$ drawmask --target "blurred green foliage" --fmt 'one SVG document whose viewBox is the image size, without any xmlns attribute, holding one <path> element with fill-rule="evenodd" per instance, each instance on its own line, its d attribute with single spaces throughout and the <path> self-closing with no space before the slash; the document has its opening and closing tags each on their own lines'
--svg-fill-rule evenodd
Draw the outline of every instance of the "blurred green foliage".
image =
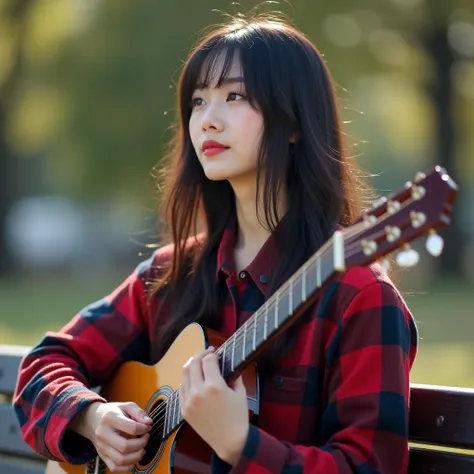
<svg viewBox="0 0 474 474">
<path fill-rule="evenodd" d="M 462 192 L 474 186 L 474 135 L 471 131 L 474 115 L 474 5 L 472 0 L 348 0 L 298 0 L 277 2 L 212 0 L 73 0 L 0 0 L 0 228 L 6 208 L 3 204 L 26 195 L 60 194 L 91 204 L 121 198 L 145 207 L 154 206 L 154 185 L 151 170 L 161 157 L 175 118 L 176 81 L 188 51 L 203 29 L 259 5 L 258 12 L 280 10 L 312 39 L 325 58 L 335 80 L 348 143 L 361 166 L 374 175 L 370 181 L 383 194 L 398 188 L 418 170 L 430 167 L 441 156 L 459 178 Z M 422 339 L 413 379 L 418 382 L 474 386 L 474 372 L 472 368 L 473 298 L 469 283 L 448 282 L 441 273 L 433 282 L 429 268 L 414 274 L 416 292 L 405 296 L 418 322 Z M 111 277 L 76 281 L 59 277 L 19 279 L 0 279 L 0 343 L 32 344 L 48 329 L 56 330 L 82 307 L 112 290 L 126 271 L 111 269 Z M 446 53 L 453 62 L 448 72 L 451 92 L 448 114 L 454 130 L 444 137 L 453 145 L 448 156 L 440 155 L 440 132 L 438 128 L 441 110 L 433 97 L 433 86 L 439 79 L 438 63 Z M 456 225 L 467 227 L 472 216 L 466 191 L 464 214 Z M 434 55 L 434 40 L 441 34 L 449 48 L 448 54 L 442 48 Z M 452 250 L 461 255 L 461 244 Z"/>
<path fill-rule="evenodd" d="M 433 110 L 426 89 L 432 79 L 433 65 L 423 41 L 438 24 L 474 17 L 474 8 L 469 1 L 375 0 L 318 2 L 303 0 L 273 2 L 247 1 L 237 5 L 223 0 L 187 0 L 130 2 L 121 0 L 66 2 L 59 0 L 30 1 L 24 43 L 24 71 L 19 80 L 9 107 L 7 136 L 14 153 L 21 157 L 44 157 L 43 191 L 52 190 L 89 200 L 99 199 L 118 193 L 146 199 L 152 190 L 152 182 L 147 179 L 152 167 L 159 159 L 174 119 L 175 83 L 188 50 L 203 29 L 239 12 L 247 12 L 257 5 L 260 12 L 281 10 L 314 41 L 324 55 L 338 86 L 338 93 L 349 139 L 364 168 L 387 176 L 374 181 L 376 186 L 383 189 L 396 187 L 410 172 L 432 164 Z M 0 34 L 3 53 L 0 57 L 0 78 L 8 74 L 15 35 L 14 23 L 4 17 L 8 0 L 0 11 Z M 462 76 L 456 82 L 459 101 L 456 110 L 457 117 L 472 117 L 472 91 L 465 86 Z M 472 134 L 463 134 L 457 148 L 461 168 L 472 179 L 474 168 L 465 151 L 472 148 Z M 458 55 L 465 75 L 472 74 L 473 63 Z"/>
</svg>

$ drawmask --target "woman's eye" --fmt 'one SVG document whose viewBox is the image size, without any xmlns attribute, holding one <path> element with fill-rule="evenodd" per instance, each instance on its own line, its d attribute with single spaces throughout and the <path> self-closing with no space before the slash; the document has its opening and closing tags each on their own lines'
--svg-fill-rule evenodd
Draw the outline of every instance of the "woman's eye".
<svg viewBox="0 0 474 474">
<path fill-rule="evenodd" d="M 240 99 L 244 99 L 246 97 L 243 94 L 235 92 L 232 92 L 228 94 L 228 99 L 232 101 Z"/>
<path fill-rule="evenodd" d="M 196 97 L 192 99 L 192 106 L 195 107 L 201 106 L 203 102 L 203 99 L 198 97 Z"/>
</svg>

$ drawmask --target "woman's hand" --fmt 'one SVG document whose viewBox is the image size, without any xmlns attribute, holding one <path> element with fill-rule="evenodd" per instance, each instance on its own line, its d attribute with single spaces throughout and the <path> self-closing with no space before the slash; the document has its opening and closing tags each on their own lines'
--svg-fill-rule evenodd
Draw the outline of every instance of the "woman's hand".
<svg viewBox="0 0 474 474">
<path fill-rule="evenodd" d="M 99 455 L 112 473 L 131 472 L 135 463 L 139 462 L 145 453 L 144 449 L 147 444 L 152 421 L 138 405 L 132 402 L 122 403 L 104 403 L 98 402 L 90 405 L 84 412 L 71 429 L 88 438 L 94 445 Z"/>
<path fill-rule="evenodd" d="M 230 387 L 221 375 L 218 361 L 218 356 L 214 353 L 215 349 L 211 347 L 189 360 L 183 368 L 183 379 L 179 393 L 182 416 L 222 460 L 232 465 L 238 460 L 247 439 L 249 425 L 248 407 L 245 387 L 240 376 Z"/>
</svg>

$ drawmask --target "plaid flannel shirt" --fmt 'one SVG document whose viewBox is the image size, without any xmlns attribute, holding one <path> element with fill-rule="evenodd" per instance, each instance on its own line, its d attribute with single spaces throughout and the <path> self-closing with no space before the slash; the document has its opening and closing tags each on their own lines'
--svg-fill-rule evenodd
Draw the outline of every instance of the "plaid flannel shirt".
<svg viewBox="0 0 474 474">
<path fill-rule="evenodd" d="M 230 467 L 214 455 L 213 471 L 235 474 L 297 473 L 312 474 L 406 474 L 408 465 L 409 373 L 415 358 L 418 336 L 414 320 L 401 296 L 378 265 L 350 269 L 325 288 L 311 310 L 313 314 L 299 326 L 295 344 L 288 354 L 278 361 L 276 372 L 264 380 L 260 390 L 260 409 L 257 422 L 251 426 L 245 446 L 236 464 Z M 70 422 L 92 401 L 106 401 L 88 387 L 102 384 L 120 363 L 131 359 L 150 364 L 151 347 L 154 343 L 153 317 L 167 318 L 166 309 L 156 315 L 157 297 L 147 300 L 146 287 L 156 268 L 170 259 L 171 245 L 159 249 L 108 296 L 86 307 L 58 332 L 49 332 L 22 361 L 14 399 L 14 406 L 25 441 L 38 453 L 51 459 L 84 464 L 96 454 L 91 442 L 67 429 Z M 268 296 L 267 287 L 275 254 L 273 239 L 269 238 L 251 264 L 237 275 L 234 269 L 235 228 L 229 227 L 224 234 L 219 249 L 216 277 L 225 279 L 228 291 L 223 310 L 222 331 L 229 336 L 260 307 Z"/>
</svg>

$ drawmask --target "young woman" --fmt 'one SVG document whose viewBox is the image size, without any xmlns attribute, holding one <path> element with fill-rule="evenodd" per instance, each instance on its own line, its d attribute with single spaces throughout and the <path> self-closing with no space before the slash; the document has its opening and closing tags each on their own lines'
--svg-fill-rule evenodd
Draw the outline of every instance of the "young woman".
<svg viewBox="0 0 474 474">
<path fill-rule="evenodd" d="M 47 334 L 22 362 L 14 403 L 25 441 L 35 450 L 48 458 L 83 464 L 98 453 L 113 472 L 128 472 L 143 454 L 151 424 L 144 411 L 133 403 L 109 403 L 87 387 L 103 384 L 122 361 L 132 360 L 155 364 L 186 324 L 195 321 L 230 336 L 335 232 L 353 222 L 361 211 L 362 186 L 355 168 L 346 154 L 331 77 L 318 51 L 303 34 L 287 24 L 263 18 L 238 19 L 214 31 L 193 49 L 182 71 L 178 89 L 179 125 L 166 174 L 165 215 L 171 231 L 171 242 L 158 249 L 106 298 L 86 307 L 59 332 Z M 246 391 L 240 378 L 229 387 L 221 376 L 214 348 L 196 355 L 184 367 L 180 396 L 183 417 L 215 452 L 213 467 L 217 472 L 252 473 L 271 472 L 403 474 L 408 468 L 407 422 L 410 370 L 416 354 L 417 332 L 412 315 L 388 276 L 376 264 L 349 269 L 327 287 L 301 320 L 259 358 L 261 388 L 258 424 L 248 424 Z"/>
</svg>

